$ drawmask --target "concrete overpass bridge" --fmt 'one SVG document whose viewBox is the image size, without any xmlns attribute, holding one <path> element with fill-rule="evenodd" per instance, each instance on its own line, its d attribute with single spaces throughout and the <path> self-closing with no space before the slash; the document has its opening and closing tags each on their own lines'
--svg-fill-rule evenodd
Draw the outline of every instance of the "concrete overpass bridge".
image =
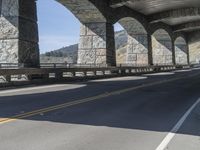
<svg viewBox="0 0 200 150">
<path fill-rule="evenodd" d="M 169 64 L 173 65 L 180 64 L 188 64 L 199 60 L 199 53 L 200 37 L 199 33 L 200 23 L 200 0 L 172 0 L 168 1 L 162 0 L 102 0 L 57 0 L 73 13 L 79 20 L 82 24 L 80 32 L 80 39 L 78 55 L 78 64 L 106 64 L 110 66 L 115 66 L 116 64 L 114 31 L 113 26 L 118 21 L 124 28 L 128 34 L 126 63 L 140 65 L 150 65 Z M 36 0 L 0 0 L 0 7 L 1 16 L 0 21 L 0 63 L 23 63 L 30 67 L 39 67 L 39 61 L 38 30 L 37 21 Z"/>
<path fill-rule="evenodd" d="M 190 67 L 191 63 L 197 62 L 200 58 L 198 50 L 200 46 L 200 0 L 58 0 L 76 16 L 82 24 L 80 34 L 79 52 L 77 64 L 40 64 L 39 59 L 38 30 L 37 23 L 36 0 L 0 0 L 0 74 L 7 82 L 0 85 L 0 87 L 16 84 L 10 81 L 16 77 L 26 78 L 33 83 L 31 79 L 39 77 L 42 81 L 53 77 L 55 81 L 68 77 L 77 78 L 81 77 L 94 78 L 110 76 L 118 76 L 118 78 L 95 80 L 81 82 L 46 85 L 35 85 L 23 88 L 0 90 L 0 150 L 25 150 L 29 149 L 46 150 L 124 150 L 199 150 L 200 144 L 199 140 L 200 134 L 200 68 L 194 68 L 183 70 Z M 126 64 L 122 65 L 116 65 L 114 31 L 113 26 L 116 22 L 120 23 L 128 33 Z M 130 74 L 144 74 L 141 76 L 121 77 Z M 167 73 L 157 73 L 162 71 Z"/>
</svg>

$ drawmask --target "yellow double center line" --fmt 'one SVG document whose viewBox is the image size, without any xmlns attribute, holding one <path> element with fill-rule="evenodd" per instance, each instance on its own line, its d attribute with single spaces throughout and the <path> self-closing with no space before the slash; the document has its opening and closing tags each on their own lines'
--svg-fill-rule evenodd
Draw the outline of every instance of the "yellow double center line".
<svg viewBox="0 0 200 150">
<path fill-rule="evenodd" d="M 82 104 L 88 102 L 94 101 L 102 98 L 106 98 L 107 97 L 121 94 L 135 90 L 146 87 L 157 85 L 165 83 L 170 82 L 181 79 L 185 78 L 187 77 L 178 77 L 180 78 L 175 78 L 162 81 L 154 82 L 155 83 L 150 83 L 142 85 L 141 85 L 134 87 L 124 89 L 115 91 L 108 93 L 106 93 L 91 97 L 78 100 L 61 104 L 53 106 L 48 107 L 41 109 L 36 110 L 21 114 L 9 117 L 10 118 L 1 118 L 0 120 L 0 124 L 8 123 L 9 122 L 16 121 L 16 120 L 25 118 L 49 112 L 72 106 L 79 105 L 77 104 Z M 195 76 L 194 74 L 193 76 Z"/>
</svg>

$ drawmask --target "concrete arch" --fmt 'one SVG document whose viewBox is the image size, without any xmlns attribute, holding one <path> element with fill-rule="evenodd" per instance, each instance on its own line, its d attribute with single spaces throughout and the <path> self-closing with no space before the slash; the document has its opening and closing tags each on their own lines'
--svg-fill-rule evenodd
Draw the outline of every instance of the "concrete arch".
<svg viewBox="0 0 200 150">
<path fill-rule="evenodd" d="M 145 29 L 147 32 L 148 28 L 148 22 L 145 16 L 142 14 L 129 8 L 125 6 L 117 8 L 116 9 L 112 9 L 112 11 L 114 14 L 118 14 L 116 16 L 109 19 L 110 21 L 111 19 L 113 24 L 114 24 L 120 21 L 118 20 L 122 20 L 121 19 L 129 17 L 129 18 L 133 18 L 139 22 Z"/>
<path fill-rule="evenodd" d="M 173 37 L 173 39 L 174 43 L 176 39 L 180 37 L 184 39 L 187 44 L 188 42 L 187 41 L 187 37 L 185 33 L 181 32 L 174 32 Z"/>
<path fill-rule="evenodd" d="M 153 64 L 155 65 L 172 64 L 173 64 L 173 42 L 172 44 L 173 39 L 170 36 L 167 31 L 161 28 L 162 29 L 157 29 L 152 35 L 152 48 Z"/>
<path fill-rule="evenodd" d="M 147 32 L 144 26 L 137 20 L 131 17 L 127 17 L 120 19 L 119 22 L 124 29 L 126 30 L 128 38 L 127 42 L 126 51 L 126 64 L 137 65 L 148 65 L 148 37 Z"/>
<path fill-rule="evenodd" d="M 174 34 L 172 28 L 168 25 L 164 23 L 160 22 L 158 23 L 149 24 L 148 29 L 149 30 L 147 30 L 150 35 L 154 34 L 157 30 L 162 29 L 166 31 L 164 32 L 168 32 L 167 33 L 170 37 L 172 41 L 174 38 Z"/>
<path fill-rule="evenodd" d="M 114 40 L 114 29 L 112 23 L 109 22 L 107 18 L 107 5 L 108 4 L 103 1 L 89 0 L 55 0 L 62 4 L 74 14 L 82 24 L 80 32 L 79 48 L 78 53 L 78 58 L 77 63 L 80 64 L 105 64 L 114 66 L 116 63 L 115 57 Z"/>
<path fill-rule="evenodd" d="M 55 0 L 65 6 L 68 9 L 80 20 L 80 22 L 86 23 L 89 22 L 106 22 L 106 18 L 101 10 L 100 11 L 95 1 L 93 3 L 93 0 Z"/>
<path fill-rule="evenodd" d="M 188 62 L 188 48 L 186 40 L 181 36 L 180 36 L 176 38 L 174 43 L 175 49 L 175 54 L 176 64 L 181 65 L 187 64 Z"/>
</svg>

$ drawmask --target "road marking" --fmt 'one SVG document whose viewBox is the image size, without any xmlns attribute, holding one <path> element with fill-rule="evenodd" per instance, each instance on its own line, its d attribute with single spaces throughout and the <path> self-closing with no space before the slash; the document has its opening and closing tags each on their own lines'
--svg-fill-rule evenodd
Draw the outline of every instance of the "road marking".
<svg viewBox="0 0 200 150">
<path fill-rule="evenodd" d="M 161 84 L 170 82 L 194 76 L 199 75 L 199 73 L 197 74 L 192 75 L 185 77 L 187 76 L 182 77 L 178 77 L 171 79 L 169 79 L 152 83 L 145 84 L 134 87 L 124 89 L 115 91 L 108 93 L 106 93 L 91 97 L 78 100 L 61 104 L 44 108 L 36 110 L 21 114 L 13 116 L 6 118 L 4 118 L 0 119 L 0 124 L 2 124 L 15 121 L 19 119 L 22 119 L 33 116 L 57 110 L 64 108 L 71 107 L 69 106 L 74 106 L 79 104 L 83 104 L 83 103 L 95 101 L 99 99 L 104 98 L 111 96 L 122 94 L 128 92 L 139 89 L 146 87 L 148 87 Z"/>
<path fill-rule="evenodd" d="M 105 98 L 107 97 L 121 94 L 135 90 L 137 90 L 143 88 L 148 87 L 165 83 L 171 82 L 182 79 L 199 75 L 199 73 L 198 73 L 191 75 L 187 76 L 172 78 L 174 79 L 169 79 L 152 83 L 149 83 L 133 87 L 124 89 L 111 92 L 102 94 L 95 96 L 78 100 L 57 105 L 44 108 L 28 112 L 13 116 L 1 119 L 0 120 L 0 124 L 2 124 L 18 120 L 18 119 L 22 119 L 27 118 L 33 116 L 39 115 L 40 114 L 49 112 L 72 106 L 73 106 L 85 103 L 98 100 L 98 99 Z"/>
<path fill-rule="evenodd" d="M 183 124 L 193 110 L 200 102 L 200 97 L 187 111 L 181 118 L 177 123 L 167 135 L 163 140 L 160 145 L 155 149 L 157 150 L 165 150 L 165 149 L 176 134 Z"/>
</svg>

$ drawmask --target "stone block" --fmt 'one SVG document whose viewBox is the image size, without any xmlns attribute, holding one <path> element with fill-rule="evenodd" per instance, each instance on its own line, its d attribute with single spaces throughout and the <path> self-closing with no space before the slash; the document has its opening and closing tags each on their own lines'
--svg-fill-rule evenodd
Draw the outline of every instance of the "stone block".
<svg viewBox="0 0 200 150">
<path fill-rule="evenodd" d="M 92 49 L 93 47 L 93 43 L 92 45 L 93 41 L 93 36 L 81 36 L 80 38 L 79 45 L 79 49 Z"/>
<path fill-rule="evenodd" d="M 78 55 L 78 63 L 81 64 L 95 64 L 96 60 L 96 51 L 94 50 L 79 50 Z"/>
<path fill-rule="evenodd" d="M 36 4 L 36 0 L 19 0 L 19 4 L 20 8 L 19 11 L 19 15 L 23 18 L 28 18 L 33 21 L 36 21 L 37 19 L 37 15 L 36 10 L 37 10 L 36 6 L 35 2 Z"/>
<path fill-rule="evenodd" d="M 96 59 L 96 64 L 106 64 L 107 60 L 107 57 L 105 56 L 97 56 Z"/>
<path fill-rule="evenodd" d="M 28 66 L 35 67 L 39 65 L 39 48 L 37 43 L 36 43 L 25 41 L 20 40 L 19 43 L 19 53 L 18 51 L 19 55 L 19 63 L 23 63 L 27 65 Z"/>
<path fill-rule="evenodd" d="M 80 36 L 84 36 L 87 35 L 87 29 L 85 25 L 81 25 L 80 30 Z"/>
<path fill-rule="evenodd" d="M 37 23 L 35 23 L 29 20 L 25 19 L 19 19 L 19 25 L 20 23 L 19 29 L 20 33 L 19 31 L 19 37 L 22 41 L 23 40 L 29 41 L 37 43 L 39 41 L 38 34 L 38 28 Z"/>
<path fill-rule="evenodd" d="M 106 56 L 107 54 L 107 53 L 106 49 L 96 49 L 96 55 L 99 56 Z"/>
<path fill-rule="evenodd" d="M 93 36 L 93 44 L 92 48 L 94 48 L 101 49 L 106 48 L 106 37 L 105 36 L 101 37 L 97 36 Z"/>
<path fill-rule="evenodd" d="M 164 63 L 168 64 L 172 64 L 173 63 L 172 59 L 172 55 L 165 55 L 165 59 Z"/>
<path fill-rule="evenodd" d="M 18 38 L 18 32 L 19 34 L 18 25 L 18 18 L 16 17 L 10 17 L 4 18 L 6 17 L 0 17 L 0 39 L 7 39 L 14 38 Z"/>
<path fill-rule="evenodd" d="M 19 10 L 18 12 L 19 8 L 19 1 L 17 0 L 2 0 L 2 7 L 1 16 L 8 17 L 6 16 L 10 17 L 9 16 L 11 17 L 12 16 L 16 17 L 19 16 Z"/>
<path fill-rule="evenodd" d="M 106 23 L 87 23 L 89 24 L 85 24 L 86 28 L 86 35 L 92 35 L 105 36 L 106 34 Z"/>
<path fill-rule="evenodd" d="M 148 54 L 137 54 L 137 64 L 140 65 L 148 65 Z"/>
<path fill-rule="evenodd" d="M 128 54 L 132 54 L 133 52 L 133 45 L 132 44 L 128 44 L 126 48 L 126 53 Z"/>
<path fill-rule="evenodd" d="M 137 61 L 137 54 L 128 54 L 127 57 L 127 62 L 130 62 L 128 63 L 135 61 Z"/>
<path fill-rule="evenodd" d="M 15 40 L 13 39 L 9 40 L 0 40 L 0 63 L 18 63 L 18 41 L 16 38 Z"/>
</svg>

